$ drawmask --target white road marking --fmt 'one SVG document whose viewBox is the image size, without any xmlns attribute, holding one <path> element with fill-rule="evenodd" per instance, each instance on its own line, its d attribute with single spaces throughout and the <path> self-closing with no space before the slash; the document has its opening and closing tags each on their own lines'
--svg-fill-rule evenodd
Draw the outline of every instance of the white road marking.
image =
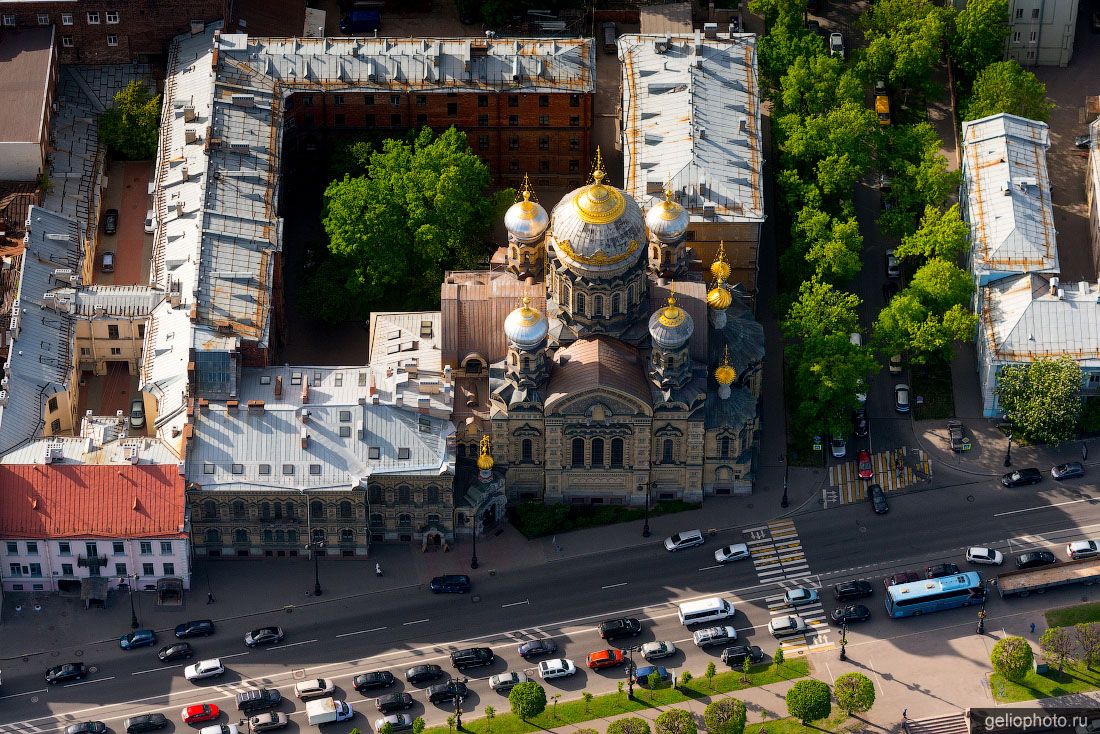
<svg viewBox="0 0 1100 734">
<path fill-rule="evenodd" d="M 429 621 L 428 617 L 423 619 L 406 622 L 403 623 L 403 626 L 408 626 L 427 622 Z"/>
<path fill-rule="evenodd" d="M 32 695 L 40 693 L 48 692 L 48 689 L 40 689 L 38 690 L 30 691 L 22 693 L 12 694 L 0 696 L 0 700 L 23 696 Z"/>
<path fill-rule="evenodd" d="M 501 608 L 506 608 L 520 605 L 524 605 L 529 604 L 529 600 L 522 600 L 524 601 L 510 603 L 501 605 Z"/>
<path fill-rule="evenodd" d="M 383 627 L 373 628 L 371 629 L 339 634 L 335 638 L 339 638 L 380 631 L 387 629 L 384 625 Z"/>
<path fill-rule="evenodd" d="M 1002 512 L 993 514 L 993 517 L 999 517 L 1006 516 L 1028 512 L 1043 510 L 1062 506 L 1075 504 L 1083 502 L 1088 502 L 1100 499 L 1095 497 L 1086 497 L 1086 498 L 1045 505 Z"/>
<path fill-rule="evenodd" d="M 301 645 L 314 643 L 318 641 L 316 638 L 312 640 L 302 641 L 275 646 L 273 646 L 266 649 L 270 650 L 283 649 L 288 647 L 297 646 Z"/>
<path fill-rule="evenodd" d="M 64 685 L 65 688 L 72 687 L 80 686 L 93 683 L 103 682 L 114 679 L 116 677 L 114 676 L 103 678 L 99 678 L 92 680 L 88 680 Z"/>
<path fill-rule="evenodd" d="M 716 565 L 715 565 L 704 567 L 697 569 L 700 571 L 712 570 L 715 569 L 722 568 L 722 564 L 718 564 Z"/>
<path fill-rule="evenodd" d="M 628 582 L 624 582 L 620 583 L 602 586 L 601 589 L 608 589 L 626 586 Z"/>
<path fill-rule="evenodd" d="M 137 671 L 131 672 L 131 675 L 139 675 L 154 672 L 170 670 L 178 668 L 184 667 L 184 665 L 174 665 L 170 666 L 165 666 L 157 668 Z"/>
<path fill-rule="evenodd" d="M 221 660 L 233 658 L 250 654 L 250 651 L 241 652 L 227 655 L 222 655 L 217 658 Z"/>
</svg>

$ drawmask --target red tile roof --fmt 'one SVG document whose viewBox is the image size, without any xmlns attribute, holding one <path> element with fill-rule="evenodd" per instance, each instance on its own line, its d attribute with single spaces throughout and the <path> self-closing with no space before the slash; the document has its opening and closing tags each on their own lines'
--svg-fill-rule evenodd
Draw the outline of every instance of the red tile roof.
<svg viewBox="0 0 1100 734">
<path fill-rule="evenodd" d="M 0 538 L 155 538 L 184 537 L 185 496 L 184 481 L 176 465 L 0 465 Z"/>
</svg>

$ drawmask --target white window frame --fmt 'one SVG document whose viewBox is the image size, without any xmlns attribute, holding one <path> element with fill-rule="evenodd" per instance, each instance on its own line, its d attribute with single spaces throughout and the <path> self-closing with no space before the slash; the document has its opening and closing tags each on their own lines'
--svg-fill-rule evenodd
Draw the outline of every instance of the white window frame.
<svg viewBox="0 0 1100 734">
<path fill-rule="evenodd" d="M 1014 31 L 1012 37 L 1012 42 L 1015 43 L 1019 43 L 1021 39 L 1021 32 L 1019 31 Z"/>
<path fill-rule="evenodd" d="M 89 25 L 100 24 L 100 13 L 97 11 L 88 11 L 86 14 L 86 20 Z"/>
<path fill-rule="evenodd" d="M 2 23 L 3 27 L 15 27 L 16 23 L 16 18 L 14 14 L 4 14 L 2 17 Z"/>
<path fill-rule="evenodd" d="M 73 37 L 70 35 L 62 35 L 62 46 L 65 48 L 73 48 L 74 44 Z"/>
<path fill-rule="evenodd" d="M 70 26 L 74 25 L 74 14 L 70 13 L 62 13 L 61 18 L 63 26 Z"/>
<path fill-rule="evenodd" d="M 37 21 L 39 26 L 46 26 L 50 25 L 50 19 L 48 14 L 40 13 L 37 16 Z"/>
<path fill-rule="evenodd" d="M 109 11 L 105 11 L 105 20 L 107 24 L 117 24 L 120 22 L 119 11 Z"/>
<path fill-rule="evenodd" d="M 118 47 L 118 39 L 117 35 L 113 34 L 107 34 L 107 45 L 110 47 Z M 121 348 L 112 348 L 112 355 L 118 356 L 117 355 L 121 354 Z"/>
</svg>

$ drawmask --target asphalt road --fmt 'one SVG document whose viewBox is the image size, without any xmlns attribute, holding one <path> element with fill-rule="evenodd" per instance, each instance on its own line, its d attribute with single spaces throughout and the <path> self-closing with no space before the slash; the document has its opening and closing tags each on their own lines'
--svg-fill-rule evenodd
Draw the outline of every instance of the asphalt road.
<svg viewBox="0 0 1100 734">
<path fill-rule="evenodd" d="M 192 641 L 198 659 L 220 656 L 230 670 L 223 678 L 192 685 L 183 679 L 181 665 L 160 665 L 155 650 L 173 640 L 169 631 L 162 632 L 157 646 L 125 653 L 112 641 L 5 662 L 0 700 L 0 734 L 39 734 L 85 718 L 102 720 L 119 732 L 122 718 L 140 712 L 163 711 L 176 723 L 182 706 L 207 701 L 232 710 L 232 694 L 251 685 L 277 686 L 291 698 L 293 683 L 307 677 L 331 677 L 359 714 L 351 724 L 365 730 L 376 716 L 373 705 L 349 687 L 352 674 L 385 667 L 400 676 L 410 664 L 435 661 L 451 672 L 447 650 L 470 644 L 493 646 L 499 659 L 492 667 L 469 671 L 473 693 L 463 708 L 476 714 L 488 703 L 503 711 L 507 702 L 488 688 L 486 677 L 507 670 L 532 670 L 514 651 L 520 640 L 551 635 L 581 670 L 575 677 L 548 684 L 571 698 L 581 691 L 613 691 L 625 668 L 596 672 L 583 669 L 586 653 L 609 646 L 598 638 L 595 627 L 602 619 L 628 613 L 643 619 L 645 630 L 632 644 L 658 639 L 674 641 L 682 652 L 661 664 L 700 673 L 710 659 L 719 662 L 720 647 L 699 651 L 675 616 L 675 601 L 721 593 L 739 609 L 733 621 L 742 639 L 771 653 L 777 645 L 764 628 L 773 614 L 785 611 L 778 597 L 796 583 L 829 585 L 846 578 L 875 578 L 876 596 L 867 601 L 875 619 L 849 631 L 850 644 L 908 634 L 917 625 L 890 621 L 882 610 L 881 577 L 895 571 L 950 559 L 963 566 L 963 547 L 988 543 L 1009 555 L 1036 546 L 1050 547 L 1063 557 L 1065 542 L 1100 534 L 1100 500 L 1094 485 L 1059 486 L 1048 479 L 1037 488 L 1006 490 L 989 481 L 891 498 L 891 514 L 877 517 L 864 505 L 844 506 L 799 516 L 794 525 L 812 575 L 800 581 L 762 579 L 752 560 L 716 567 L 711 553 L 720 545 L 750 539 L 738 531 L 723 533 L 700 548 L 669 554 L 656 543 L 644 548 L 533 567 L 521 573 L 498 575 L 478 583 L 475 595 L 433 596 L 418 585 L 256 619 L 222 621 L 215 636 Z M 83 683 L 67 686 L 45 686 L 43 668 L 69 660 L 82 660 L 95 670 Z M 241 640 L 248 627 L 279 623 L 288 633 L 283 645 L 247 651 Z M 424 714 L 430 723 L 440 723 L 450 711 L 428 704 L 420 694 L 413 715 Z M 959 609 L 921 620 L 921 625 L 959 623 L 974 612 Z M 999 602 L 991 610 L 991 624 L 999 606 L 1019 608 L 1023 601 Z M 815 643 L 835 643 L 837 635 L 825 629 Z"/>
</svg>

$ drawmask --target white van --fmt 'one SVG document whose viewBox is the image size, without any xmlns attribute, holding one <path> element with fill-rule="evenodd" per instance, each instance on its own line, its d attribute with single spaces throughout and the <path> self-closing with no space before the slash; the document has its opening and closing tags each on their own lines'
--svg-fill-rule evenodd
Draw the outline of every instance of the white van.
<svg viewBox="0 0 1100 734">
<path fill-rule="evenodd" d="M 681 623 L 686 626 L 695 624 L 722 621 L 734 616 L 735 612 L 734 606 L 724 599 L 715 597 L 679 604 L 678 615 Z"/>
</svg>

